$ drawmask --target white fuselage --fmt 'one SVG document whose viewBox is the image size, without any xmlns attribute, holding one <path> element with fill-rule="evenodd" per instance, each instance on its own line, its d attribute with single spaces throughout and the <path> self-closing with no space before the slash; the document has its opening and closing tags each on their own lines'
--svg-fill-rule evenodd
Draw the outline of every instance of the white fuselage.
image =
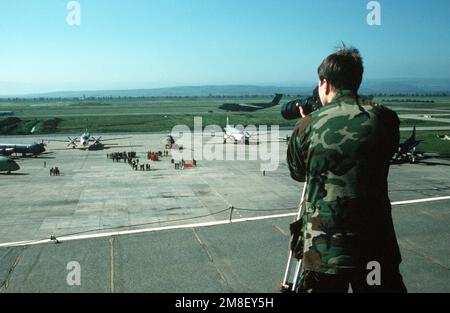
<svg viewBox="0 0 450 313">
<path fill-rule="evenodd" d="M 246 136 L 245 135 L 243 131 L 227 125 L 224 130 L 225 130 L 224 135 L 224 140 L 231 139 L 239 142 L 244 141 Z"/>
<path fill-rule="evenodd" d="M 89 132 L 85 132 L 81 135 L 80 140 L 80 145 L 84 147 L 88 146 L 89 144 L 90 139 L 90 135 Z"/>
</svg>

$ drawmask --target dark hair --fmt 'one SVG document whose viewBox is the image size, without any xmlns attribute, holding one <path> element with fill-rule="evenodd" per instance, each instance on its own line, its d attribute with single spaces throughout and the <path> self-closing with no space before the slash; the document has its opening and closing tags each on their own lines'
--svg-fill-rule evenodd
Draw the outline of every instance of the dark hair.
<svg viewBox="0 0 450 313">
<path fill-rule="evenodd" d="M 358 49 L 351 47 L 346 47 L 343 42 L 342 46 L 337 48 L 335 53 L 332 54 L 325 58 L 318 69 L 318 73 L 320 80 L 326 79 L 335 89 L 341 90 L 348 89 L 357 92 L 361 84 L 364 70 L 363 66 L 363 62 Z"/>
</svg>

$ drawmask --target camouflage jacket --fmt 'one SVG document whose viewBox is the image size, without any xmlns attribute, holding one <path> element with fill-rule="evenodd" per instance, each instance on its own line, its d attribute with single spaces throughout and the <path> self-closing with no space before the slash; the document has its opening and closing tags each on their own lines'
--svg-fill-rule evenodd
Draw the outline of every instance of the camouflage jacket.
<svg viewBox="0 0 450 313">
<path fill-rule="evenodd" d="M 377 261 L 387 264 L 399 264 L 401 260 L 392 220 L 390 202 L 388 195 L 387 179 L 390 159 L 399 146 L 399 121 L 396 113 L 382 106 L 356 96 L 350 91 L 345 90 L 338 94 L 330 104 L 299 120 L 288 145 L 287 160 L 292 178 L 298 181 L 307 181 L 306 199 L 303 214 L 299 222 L 299 235 L 293 247 L 296 258 L 303 258 L 305 269 L 318 272 L 333 274 L 343 273 L 349 269 L 365 268 L 368 261 Z"/>
</svg>

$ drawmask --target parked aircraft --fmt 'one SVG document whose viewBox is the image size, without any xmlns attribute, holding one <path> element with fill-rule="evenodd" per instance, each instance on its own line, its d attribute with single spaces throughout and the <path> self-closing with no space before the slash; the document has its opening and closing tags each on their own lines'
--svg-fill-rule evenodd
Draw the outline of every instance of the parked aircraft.
<svg viewBox="0 0 450 313">
<path fill-rule="evenodd" d="M 405 163 L 407 162 L 412 163 L 416 163 L 418 159 L 423 158 L 423 155 L 415 153 L 416 148 L 423 140 L 416 140 L 416 126 L 414 126 L 413 131 L 410 137 L 403 142 L 399 144 L 398 152 L 393 155 L 392 161 L 395 163 Z"/>
<path fill-rule="evenodd" d="M 259 144 L 263 142 L 260 141 L 261 135 L 264 133 L 260 132 L 250 133 L 241 129 L 239 129 L 230 125 L 228 116 L 227 115 L 226 125 L 224 129 L 223 138 L 223 144 L 226 144 L 230 139 L 235 144 L 241 143 L 242 144 L 249 145 L 252 138 L 257 137 L 255 143 L 255 144 Z M 285 138 L 278 138 L 277 142 L 288 142 L 289 138 L 288 136 Z M 265 142 L 271 142 L 270 141 L 263 141 Z"/>
<path fill-rule="evenodd" d="M 116 138 L 112 138 L 102 139 L 102 136 L 97 137 L 91 136 L 87 129 L 78 137 L 72 138 L 68 136 L 68 140 L 49 140 L 47 141 L 62 142 L 68 142 L 68 147 L 72 147 L 73 149 L 88 150 L 100 150 L 104 149 L 108 145 L 115 145 L 113 144 L 104 144 L 101 142 L 130 138 L 128 137 Z"/>
<path fill-rule="evenodd" d="M 242 104 L 235 103 L 225 103 L 220 106 L 219 109 L 229 111 L 254 111 L 264 109 L 278 105 L 283 95 L 284 94 L 276 94 L 272 101 L 267 103 L 255 103 L 249 104 L 241 103 Z"/>
<path fill-rule="evenodd" d="M 450 136 L 446 134 L 444 135 L 437 135 L 438 138 L 445 141 L 450 141 Z"/>
<path fill-rule="evenodd" d="M 14 171 L 16 171 L 20 169 L 20 167 L 15 161 L 8 157 L 0 156 L 0 172 L 5 172 L 8 174 L 9 174 Z"/>
<path fill-rule="evenodd" d="M 13 154 L 22 154 L 22 156 L 32 155 L 36 157 L 37 156 L 45 152 L 46 151 L 44 143 L 22 144 L 16 144 L 0 143 L 0 155 L 9 156 Z"/>
</svg>

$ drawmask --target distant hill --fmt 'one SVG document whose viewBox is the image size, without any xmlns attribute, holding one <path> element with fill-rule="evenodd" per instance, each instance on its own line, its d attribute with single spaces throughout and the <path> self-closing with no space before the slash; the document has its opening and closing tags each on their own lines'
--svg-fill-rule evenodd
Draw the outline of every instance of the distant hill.
<svg viewBox="0 0 450 313">
<path fill-rule="evenodd" d="M 69 98 L 94 97 L 197 97 L 220 96 L 229 97 L 252 96 L 268 96 L 277 93 L 281 93 L 289 95 L 310 95 L 316 83 L 312 81 L 309 86 L 288 87 L 284 86 L 232 85 L 183 86 L 177 87 L 142 89 L 114 90 L 76 91 L 61 91 L 45 93 L 8 96 L 0 96 L 0 98 L 14 97 L 25 98 Z M 362 94 L 377 94 L 381 93 L 390 94 L 413 94 L 417 93 L 422 94 L 426 93 L 437 94 L 443 93 L 450 94 L 450 79 L 369 79 L 363 81 L 360 92 Z"/>
<path fill-rule="evenodd" d="M 290 94 L 294 95 L 311 93 L 313 88 L 313 83 L 310 88 L 302 87 L 289 87 L 267 86 L 241 85 L 222 85 L 200 86 L 187 86 L 147 89 L 112 90 L 84 91 L 65 91 L 36 94 L 20 95 L 16 97 L 25 98 L 36 98 L 40 97 L 47 98 L 67 98 L 94 97 L 197 97 L 220 96 L 261 96 L 272 95 L 276 93 Z"/>
<path fill-rule="evenodd" d="M 393 94 L 413 94 L 417 93 L 421 94 L 428 93 L 436 94 L 443 93 L 450 94 L 450 79 L 408 79 L 401 78 L 397 79 L 371 79 L 363 81 L 361 88 L 361 94 L 376 94 L 380 93 Z"/>
</svg>

